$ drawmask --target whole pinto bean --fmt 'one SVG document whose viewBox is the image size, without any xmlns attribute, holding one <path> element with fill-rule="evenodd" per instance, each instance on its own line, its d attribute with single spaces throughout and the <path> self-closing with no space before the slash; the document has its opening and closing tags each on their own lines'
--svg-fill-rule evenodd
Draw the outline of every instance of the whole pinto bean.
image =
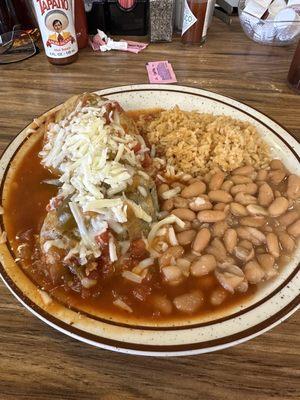
<svg viewBox="0 0 300 400">
<path fill-rule="evenodd" d="M 291 199 L 295 200 L 299 198 L 300 198 L 300 177 L 296 175 L 292 174 L 293 175 L 290 175 L 288 179 L 287 190 L 287 196 Z"/>
<path fill-rule="evenodd" d="M 267 247 L 269 252 L 273 257 L 278 258 L 280 255 L 280 250 L 278 238 L 276 234 L 272 233 L 268 233 L 266 236 Z"/>
<path fill-rule="evenodd" d="M 213 207 L 210 201 L 204 197 L 203 196 L 199 196 L 190 201 L 189 204 L 189 208 L 194 211 L 207 210 L 212 208 Z"/>
<path fill-rule="evenodd" d="M 217 267 L 217 263 L 215 258 L 213 255 L 207 254 L 202 256 L 191 264 L 191 274 L 194 276 L 198 277 L 206 275 L 213 271 Z"/>
<path fill-rule="evenodd" d="M 174 203 L 173 198 L 171 198 L 169 199 L 164 201 L 162 206 L 162 210 L 164 211 L 168 211 L 168 212 L 172 210 L 174 207 Z"/>
<path fill-rule="evenodd" d="M 202 211 L 199 211 L 197 215 L 197 217 L 200 222 L 206 223 L 212 223 L 224 220 L 226 218 L 226 214 L 224 211 L 214 210 L 206 210 Z"/>
<path fill-rule="evenodd" d="M 258 205 L 254 205 L 252 204 L 247 206 L 246 207 L 246 208 L 250 215 L 262 216 L 266 216 L 268 215 L 268 211 L 264 208 Z"/>
<path fill-rule="evenodd" d="M 295 246 L 295 242 L 290 235 L 284 232 L 280 233 L 279 234 L 279 241 L 281 245 L 281 246 L 286 252 L 290 253 L 294 250 Z"/>
<path fill-rule="evenodd" d="M 270 205 L 273 201 L 274 199 L 274 195 L 272 189 L 266 182 L 259 187 L 258 198 L 258 202 L 261 206 L 266 207 Z"/>
<path fill-rule="evenodd" d="M 199 182 L 195 182 L 184 188 L 181 193 L 181 197 L 186 198 L 196 197 L 206 192 L 206 185 L 204 182 L 200 181 Z"/>
<path fill-rule="evenodd" d="M 179 267 L 170 265 L 172 266 L 166 266 L 162 268 L 161 273 L 162 271 L 164 281 L 170 285 L 173 286 L 179 285 L 182 281 L 183 280 L 183 276 L 182 272 Z"/>
<path fill-rule="evenodd" d="M 224 182 L 221 187 L 221 189 L 226 191 L 229 192 L 234 184 L 233 181 L 229 180 L 228 180 L 224 181 Z"/>
<path fill-rule="evenodd" d="M 230 178 L 235 185 L 243 184 L 252 183 L 252 179 L 250 177 L 242 175 L 234 175 Z"/>
<path fill-rule="evenodd" d="M 248 183 L 246 184 L 240 184 L 236 185 L 231 188 L 231 194 L 235 196 L 237 193 L 241 192 L 245 193 L 252 194 L 252 195 L 256 193 L 258 188 L 257 184 L 253 183 Z"/>
<path fill-rule="evenodd" d="M 282 162 L 278 159 L 274 159 L 272 160 L 271 160 L 270 164 L 270 168 L 273 170 L 285 170 L 285 168 Z"/>
<path fill-rule="evenodd" d="M 299 236 L 300 236 L 300 219 L 297 220 L 297 221 L 292 224 L 288 227 L 287 232 L 291 235 L 296 238 Z"/>
<path fill-rule="evenodd" d="M 224 236 L 226 229 L 227 231 L 228 225 L 226 221 L 220 221 L 215 223 L 214 223 L 212 227 L 212 235 L 215 237 L 220 237 L 220 238 Z"/>
<path fill-rule="evenodd" d="M 226 191 L 222 190 L 213 190 L 215 191 L 210 191 L 208 194 L 208 196 L 211 201 L 218 202 L 228 203 L 232 201 L 233 199 L 231 195 Z"/>
<path fill-rule="evenodd" d="M 233 201 L 230 205 L 230 210 L 233 215 L 238 217 L 247 216 L 248 214 L 248 212 L 246 208 L 242 205 L 238 203 L 234 202 Z"/>
<path fill-rule="evenodd" d="M 258 171 L 256 180 L 259 181 L 266 181 L 268 176 L 268 170 L 262 169 Z"/>
<path fill-rule="evenodd" d="M 269 172 L 268 177 L 268 178 L 272 184 L 277 185 L 278 185 L 283 181 L 286 176 L 286 175 L 285 171 L 281 170 L 273 170 Z"/>
<path fill-rule="evenodd" d="M 257 229 L 252 227 L 238 227 L 236 229 L 238 236 L 242 239 L 250 241 L 250 242 L 256 246 L 258 246 L 266 241 L 266 238 L 264 234 Z"/>
<path fill-rule="evenodd" d="M 209 184 L 209 190 L 212 191 L 220 189 L 224 181 L 225 177 L 225 176 L 224 172 L 220 171 L 219 171 L 212 175 Z"/>
<path fill-rule="evenodd" d="M 257 198 L 249 194 L 241 192 L 240 192 L 236 194 L 235 198 L 235 202 L 239 203 L 246 206 L 247 205 L 252 204 L 256 204 L 257 202 Z"/>
<path fill-rule="evenodd" d="M 234 170 L 232 172 L 233 175 L 247 175 L 251 174 L 256 171 L 255 170 L 253 166 L 248 165 L 246 166 L 245 166 L 237 168 Z"/>
<path fill-rule="evenodd" d="M 188 206 L 188 200 L 181 197 L 176 197 L 172 198 L 174 205 L 175 208 L 187 208 Z"/>
<path fill-rule="evenodd" d="M 249 283 L 253 284 L 257 284 L 262 281 L 265 275 L 265 273 L 257 261 L 253 260 L 251 260 L 245 265 L 244 270 L 245 276 Z"/>
<path fill-rule="evenodd" d="M 240 220 L 240 224 L 243 225 L 258 228 L 256 227 L 261 227 L 265 225 L 267 221 L 265 217 L 261 216 L 254 216 L 256 217 L 251 216 L 247 217 L 242 217 Z"/>
<path fill-rule="evenodd" d="M 211 238 L 211 233 L 209 229 L 207 228 L 203 228 L 199 230 L 196 236 L 192 245 L 192 248 L 195 252 L 200 253 L 207 247 Z"/>
<path fill-rule="evenodd" d="M 278 217 L 286 212 L 289 206 L 289 201 L 284 197 L 277 197 L 271 204 L 268 209 L 268 211 L 271 217 Z"/>
<path fill-rule="evenodd" d="M 278 220 L 280 224 L 281 225 L 286 227 L 293 223 L 294 222 L 299 218 L 299 215 L 297 211 L 293 210 L 292 210 L 290 211 L 289 211 L 279 217 Z"/>
<path fill-rule="evenodd" d="M 230 228 L 229 230 L 228 228 L 224 234 L 224 238 L 223 239 L 226 250 L 230 253 L 233 253 L 233 251 L 237 243 L 237 232 L 233 229 Z"/>
<path fill-rule="evenodd" d="M 183 220 L 189 221 L 191 222 L 196 218 L 196 214 L 191 210 L 186 208 L 176 208 L 170 213 L 172 214 Z"/>
<path fill-rule="evenodd" d="M 210 246 L 207 247 L 206 250 L 207 253 L 213 255 L 219 262 L 223 262 L 226 260 L 227 254 L 226 249 L 222 242 L 219 238 L 214 238 L 211 243 Z"/>
<path fill-rule="evenodd" d="M 191 230 L 187 230 L 177 234 L 177 238 L 179 245 L 180 245 L 184 246 L 189 244 L 192 242 L 196 235 L 196 231 L 192 229 Z"/>
</svg>

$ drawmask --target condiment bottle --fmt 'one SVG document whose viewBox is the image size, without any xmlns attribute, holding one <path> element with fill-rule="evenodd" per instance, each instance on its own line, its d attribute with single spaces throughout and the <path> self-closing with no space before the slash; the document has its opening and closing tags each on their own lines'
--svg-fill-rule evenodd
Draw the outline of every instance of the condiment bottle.
<svg viewBox="0 0 300 400">
<path fill-rule="evenodd" d="M 41 33 L 46 55 L 50 63 L 57 65 L 65 65 L 76 61 L 78 54 L 78 48 L 75 29 L 73 19 L 72 0 L 48 1 L 32 0 L 37 19 Z"/>
<path fill-rule="evenodd" d="M 182 35 L 182 42 L 190 44 L 201 44 L 205 41 L 207 26 L 208 22 L 206 17 L 207 11 L 207 0 L 185 0 L 185 5 L 183 18 Z"/>
<path fill-rule="evenodd" d="M 150 42 L 171 42 L 172 40 L 173 29 L 174 11 L 175 7 L 174 0 L 150 0 Z"/>
<path fill-rule="evenodd" d="M 87 22 L 87 21 L 84 4 L 83 0 L 73 0 L 73 5 L 75 20 L 75 28 L 78 47 L 80 49 L 86 47 L 87 47 L 88 43 Z"/>
<path fill-rule="evenodd" d="M 293 59 L 290 68 L 287 79 L 289 84 L 292 88 L 300 93 L 300 40 L 299 40 Z"/>
</svg>

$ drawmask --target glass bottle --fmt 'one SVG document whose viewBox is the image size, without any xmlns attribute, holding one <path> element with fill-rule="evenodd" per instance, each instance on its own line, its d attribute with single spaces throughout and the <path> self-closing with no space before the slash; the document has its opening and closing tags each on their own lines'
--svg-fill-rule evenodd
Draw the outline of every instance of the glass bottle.
<svg viewBox="0 0 300 400">
<path fill-rule="evenodd" d="M 207 26 L 205 27 L 208 0 L 185 0 L 182 31 L 182 42 L 186 44 L 201 44 L 205 41 Z"/>
<path fill-rule="evenodd" d="M 78 47 L 79 49 L 87 47 L 88 43 L 87 22 L 87 21 L 84 4 L 83 0 L 74 0 L 74 7 L 75 25 L 76 35 Z"/>
<path fill-rule="evenodd" d="M 300 40 L 299 40 L 293 59 L 290 67 L 287 79 L 290 87 L 300 93 Z"/>
<path fill-rule="evenodd" d="M 63 65 L 72 63 L 78 58 L 78 48 L 73 18 L 72 0 L 66 0 L 53 3 L 54 2 L 39 1 L 33 0 L 34 8 L 41 33 L 46 55 L 50 63 L 57 65 Z"/>
</svg>

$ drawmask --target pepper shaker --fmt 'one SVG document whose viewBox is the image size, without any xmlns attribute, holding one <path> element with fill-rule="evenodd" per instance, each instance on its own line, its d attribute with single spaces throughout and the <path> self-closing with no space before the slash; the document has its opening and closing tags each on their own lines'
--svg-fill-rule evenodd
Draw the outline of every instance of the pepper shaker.
<svg viewBox="0 0 300 400">
<path fill-rule="evenodd" d="M 172 42 L 173 29 L 174 11 L 175 7 L 174 0 L 150 0 L 150 42 Z"/>
</svg>

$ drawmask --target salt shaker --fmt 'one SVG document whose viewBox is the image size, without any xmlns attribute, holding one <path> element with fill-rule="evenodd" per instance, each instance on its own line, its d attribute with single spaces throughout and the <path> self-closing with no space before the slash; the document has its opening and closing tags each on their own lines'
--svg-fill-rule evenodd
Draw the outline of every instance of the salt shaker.
<svg viewBox="0 0 300 400">
<path fill-rule="evenodd" d="M 150 0 L 150 42 L 168 42 L 172 41 L 174 11 L 175 7 L 174 0 Z"/>
</svg>

